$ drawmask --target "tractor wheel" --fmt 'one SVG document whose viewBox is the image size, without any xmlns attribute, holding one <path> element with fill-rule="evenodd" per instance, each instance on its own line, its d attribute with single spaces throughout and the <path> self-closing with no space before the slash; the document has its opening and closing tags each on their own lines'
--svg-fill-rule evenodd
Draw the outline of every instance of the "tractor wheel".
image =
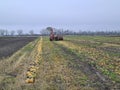
<svg viewBox="0 0 120 90">
<path fill-rule="evenodd" d="M 61 40 L 63 40 L 63 38 L 58 39 Z"/>
<path fill-rule="evenodd" d="M 60 39 L 63 40 L 63 38 Z"/>
<path fill-rule="evenodd" d="M 54 41 L 51 39 L 50 37 L 50 41 Z"/>
</svg>

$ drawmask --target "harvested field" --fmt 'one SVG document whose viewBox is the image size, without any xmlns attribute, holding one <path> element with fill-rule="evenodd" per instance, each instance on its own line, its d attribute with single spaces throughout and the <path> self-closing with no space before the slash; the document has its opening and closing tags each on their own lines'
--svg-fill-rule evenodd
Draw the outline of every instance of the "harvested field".
<svg viewBox="0 0 120 90">
<path fill-rule="evenodd" d="M 11 55 L 18 50 L 30 42 L 36 39 L 36 37 L 0 37 L 0 58 L 6 57 Z"/>
<path fill-rule="evenodd" d="M 0 59 L 0 89 L 3 90 L 120 90 L 120 55 L 119 51 L 120 47 L 120 37 L 113 37 L 91 36 L 65 36 L 63 41 L 49 41 L 49 37 L 41 37 L 31 42 L 21 49 L 16 52 L 11 56 L 7 58 Z"/>
</svg>

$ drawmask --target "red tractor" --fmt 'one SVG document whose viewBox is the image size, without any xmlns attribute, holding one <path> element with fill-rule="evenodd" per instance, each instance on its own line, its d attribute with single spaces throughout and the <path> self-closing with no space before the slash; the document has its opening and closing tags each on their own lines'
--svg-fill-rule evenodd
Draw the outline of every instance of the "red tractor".
<svg viewBox="0 0 120 90">
<path fill-rule="evenodd" d="M 57 32 L 53 32 L 53 28 L 51 27 L 47 27 L 47 30 L 51 31 L 50 32 L 50 39 L 49 37 L 50 41 L 56 40 L 55 41 L 63 40 L 63 35 L 62 34 Z"/>
</svg>

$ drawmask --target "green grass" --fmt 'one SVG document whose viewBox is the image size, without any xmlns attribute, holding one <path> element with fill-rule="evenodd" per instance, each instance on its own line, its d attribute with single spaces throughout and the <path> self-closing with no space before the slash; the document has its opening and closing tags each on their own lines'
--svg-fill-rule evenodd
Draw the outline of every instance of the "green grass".
<svg viewBox="0 0 120 90">
<path fill-rule="evenodd" d="M 69 44 L 65 47 L 68 48 L 69 48 L 71 53 L 75 53 L 78 57 L 82 59 L 82 61 L 86 59 L 87 60 L 89 61 L 87 62 L 94 66 L 98 67 L 99 68 L 97 69 L 103 72 L 103 74 L 107 75 L 111 80 L 118 82 L 120 82 L 119 76 L 120 72 L 120 69 L 118 68 L 120 64 L 118 61 L 120 60 L 120 55 L 119 50 L 120 46 L 119 41 L 120 43 L 120 37 L 112 37 L 96 36 L 66 36 L 65 39 L 64 43 Z M 103 48 L 110 48 L 110 50 L 107 50 Z M 112 52 L 113 49 L 115 51 L 119 53 Z M 99 63 L 103 63 L 102 62 L 106 64 L 102 65 Z M 107 44 L 109 45 L 104 46 L 104 44 L 108 43 Z M 100 69 L 100 68 L 104 68 L 101 70 Z M 114 46 L 114 47 L 111 46 L 115 45 Z M 82 49 L 79 49 L 80 48 Z M 88 58 L 90 59 L 87 59 Z"/>
</svg>

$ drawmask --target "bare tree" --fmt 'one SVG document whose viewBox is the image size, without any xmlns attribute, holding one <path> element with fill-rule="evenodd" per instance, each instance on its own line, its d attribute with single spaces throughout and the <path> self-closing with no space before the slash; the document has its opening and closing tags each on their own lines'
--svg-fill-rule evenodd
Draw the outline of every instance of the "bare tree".
<svg viewBox="0 0 120 90">
<path fill-rule="evenodd" d="M 29 32 L 30 35 L 33 35 L 34 33 L 33 29 L 32 31 L 31 29 Z"/>
<path fill-rule="evenodd" d="M 15 32 L 13 29 L 10 33 L 11 36 L 14 36 Z"/>
<path fill-rule="evenodd" d="M 5 31 L 6 30 L 2 29 L 0 31 L 0 36 L 4 36 L 5 35 Z"/>
<path fill-rule="evenodd" d="M 23 35 L 23 30 L 17 30 L 17 32 L 19 36 Z"/>
<path fill-rule="evenodd" d="M 41 35 L 49 35 L 51 33 L 46 29 L 42 29 L 40 32 Z"/>
<path fill-rule="evenodd" d="M 5 30 L 5 35 L 8 36 L 9 34 L 8 30 Z"/>
</svg>

